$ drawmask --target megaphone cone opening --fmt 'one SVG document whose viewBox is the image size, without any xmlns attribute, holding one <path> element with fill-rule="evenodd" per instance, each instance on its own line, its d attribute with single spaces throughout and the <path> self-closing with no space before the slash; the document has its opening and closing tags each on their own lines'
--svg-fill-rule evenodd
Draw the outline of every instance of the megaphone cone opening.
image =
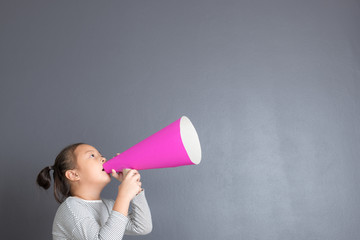
<svg viewBox="0 0 360 240">
<path fill-rule="evenodd" d="M 180 133 L 183 144 L 186 151 L 191 161 L 192 162 L 197 165 L 201 162 L 201 148 L 200 143 L 197 132 L 196 131 L 193 125 L 190 120 L 190 119 L 185 116 L 182 116 L 180 120 Z"/>
</svg>

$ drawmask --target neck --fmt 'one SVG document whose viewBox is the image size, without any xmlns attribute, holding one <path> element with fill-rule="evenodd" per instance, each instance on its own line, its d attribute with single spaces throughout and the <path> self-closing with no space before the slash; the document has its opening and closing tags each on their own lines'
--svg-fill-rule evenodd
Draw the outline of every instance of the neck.
<svg viewBox="0 0 360 240">
<path fill-rule="evenodd" d="M 101 192 L 104 187 L 104 186 L 97 187 L 97 188 L 93 185 L 89 186 L 85 186 L 84 185 L 80 186 L 73 186 L 71 187 L 72 191 L 71 190 L 71 195 L 85 200 L 98 200 L 102 199 L 100 197 Z"/>
</svg>

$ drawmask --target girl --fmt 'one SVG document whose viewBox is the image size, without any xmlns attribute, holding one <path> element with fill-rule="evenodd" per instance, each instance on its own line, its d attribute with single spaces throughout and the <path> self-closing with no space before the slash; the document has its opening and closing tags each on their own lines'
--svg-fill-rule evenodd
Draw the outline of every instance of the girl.
<svg viewBox="0 0 360 240">
<path fill-rule="evenodd" d="M 53 239 L 74 239 L 78 240 L 83 239 L 95 239 L 118 240 L 123 239 L 123 235 L 144 235 L 152 232 L 152 222 L 150 210 L 145 195 L 145 191 L 141 188 L 140 175 L 137 170 L 130 170 L 126 176 L 113 170 L 111 175 L 122 183 L 118 187 L 118 193 L 115 201 L 107 199 L 101 199 L 100 194 L 102 190 L 111 180 L 111 176 L 104 171 L 102 165 L 106 160 L 97 149 L 90 145 L 83 143 L 77 143 L 65 147 L 58 155 L 53 166 L 46 167 L 37 175 L 37 184 L 47 190 L 51 185 L 50 171 L 53 170 L 54 188 L 54 195 L 56 200 L 61 203 L 57 211 L 54 219 L 52 233 Z M 128 214 L 130 205 L 132 211 Z"/>
</svg>

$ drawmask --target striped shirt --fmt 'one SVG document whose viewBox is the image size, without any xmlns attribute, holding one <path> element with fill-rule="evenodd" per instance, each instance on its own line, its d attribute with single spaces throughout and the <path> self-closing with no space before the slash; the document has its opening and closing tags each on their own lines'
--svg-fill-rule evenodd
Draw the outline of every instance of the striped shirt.
<svg viewBox="0 0 360 240">
<path fill-rule="evenodd" d="M 131 200 L 128 217 L 112 209 L 115 201 L 110 199 L 92 200 L 86 200 L 76 197 L 68 197 L 59 207 L 56 213 L 53 224 L 52 235 L 54 240 L 74 240 L 91 240 L 101 239 L 110 240 L 122 240 L 124 235 L 144 235 L 150 233 L 152 230 L 152 223 L 151 214 L 145 195 L 145 189 Z"/>
</svg>

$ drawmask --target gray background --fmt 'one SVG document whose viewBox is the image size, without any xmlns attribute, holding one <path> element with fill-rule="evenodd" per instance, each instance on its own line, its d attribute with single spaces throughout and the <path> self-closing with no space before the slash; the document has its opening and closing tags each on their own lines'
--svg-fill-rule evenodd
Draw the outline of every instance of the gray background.
<svg viewBox="0 0 360 240">
<path fill-rule="evenodd" d="M 43 191 L 34 184 L 40 169 L 52 164 L 61 149 L 72 142 L 83 141 L 95 146 L 109 159 L 184 115 L 188 116 L 198 131 L 204 156 L 200 165 L 141 171 L 143 184 L 152 213 L 154 227 L 151 234 L 141 237 L 125 237 L 125 239 L 307 239 L 360 239 L 360 189 L 359 185 L 360 129 L 360 2 L 353 0 L 324 0 L 302 1 L 287 0 L 205 1 L 157 1 L 0 1 L 1 36 L 1 83 L 0 87 L 1 125 L 0 151 L 1 163 L 1 239 L 50 239 L 53 218 L 57 208 L 51 189 Z M 115 198 L 118 183 L 111 182 L 104 190 L 102 197 Z"/>
</svg>

